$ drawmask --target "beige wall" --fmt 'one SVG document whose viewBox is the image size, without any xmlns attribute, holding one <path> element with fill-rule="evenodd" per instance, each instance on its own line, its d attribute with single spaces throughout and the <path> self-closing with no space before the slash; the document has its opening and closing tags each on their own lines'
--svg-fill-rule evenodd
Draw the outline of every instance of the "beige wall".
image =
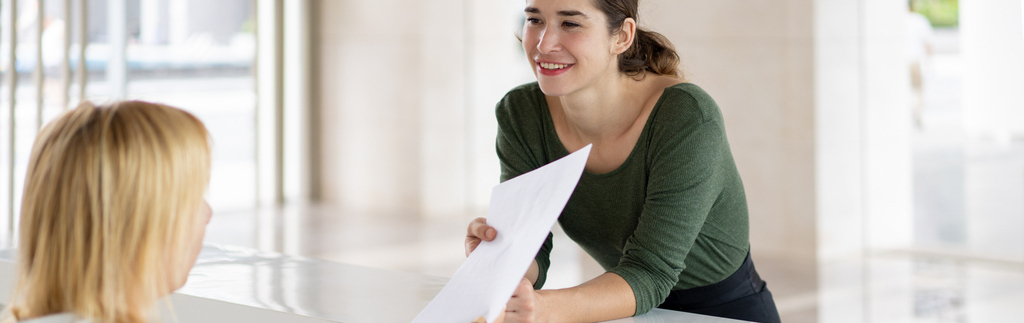
<svg viewBox="0 0 1024 323">
<path fill-rule="evenodd" d="M 413 216 L 444 217 L 480 214 L 486 207 L 491 187 L 498 182 L 498 167 L 494 149 L 495 124 L 493 106 L 509 88 L 531 80 L 513 33 L 521 9 L 513 2 L 479 2 L 456 0 L 321 1 L 315 1 L 318 8 L 317 65 L 322 163 L 320 196 L 323 201 L 352 210 L 381 213 L 399 213 Z"/>
<path fill-rule="evenodd" d="M 390 13 L 418 9 L 418 2 L 387 0 L 383 1 L 319 1 L 319 59 L 316 67 L 320 74 L 319 87 L 323 145 L 322 197 L 325 201 L 356 209 L 415 212 L 419 181 L 415 168 L 408 167 L 419 163 L 419 138 L 412 131 L 420 128 L 419 94 L 421 89 L 418 52 L 420 47 L 418 19 L 395 19 Z"/>
</svg>

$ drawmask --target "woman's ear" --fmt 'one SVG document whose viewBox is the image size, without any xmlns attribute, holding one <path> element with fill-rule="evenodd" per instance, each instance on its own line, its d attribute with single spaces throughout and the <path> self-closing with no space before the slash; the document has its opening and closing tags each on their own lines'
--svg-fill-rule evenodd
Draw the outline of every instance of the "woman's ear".
<svg viewBox="0 0 1024 323">
<path fill-rule="evenodd" d="M 615 55 L 621 54 L 630 48 L 634 41 L 637 33 L 637 28 L 635 20 L 632 18 L 625 18 L 619 30 L 614 36 L 614 41 L 612 50 Z"/>
</svg>

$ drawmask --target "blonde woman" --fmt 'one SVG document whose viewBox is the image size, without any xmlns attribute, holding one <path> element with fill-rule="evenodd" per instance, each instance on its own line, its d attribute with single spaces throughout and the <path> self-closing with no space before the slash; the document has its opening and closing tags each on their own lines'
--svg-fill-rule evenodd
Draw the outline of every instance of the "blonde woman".
<svg viewBox="0 0 1024 323">
<path fill-rule="evenodd" d="M 152 321 L 156 300 L 183 286 L 201 248 L 201 242 L 212 211 L 202 198 L 209 180 L 210 150 L 206 128 L 195 116 L 176 108 L 144 102 L 130 101 L 101 106 L 84 103 L 46 126 L 35 141 L 26 178 L 21 214 L 17 283 L 9 305 L 3 314 L 3 322 L 59 323 L 68 322 L 123 323 Z"/>
</svg>

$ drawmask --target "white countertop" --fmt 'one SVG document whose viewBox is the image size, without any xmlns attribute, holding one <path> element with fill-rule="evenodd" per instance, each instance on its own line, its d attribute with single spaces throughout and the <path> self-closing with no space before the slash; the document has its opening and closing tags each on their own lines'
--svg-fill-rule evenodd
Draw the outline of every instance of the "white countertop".
<svg viewBox="0 0 1024 323">
<path fill-rule="evenodd" d="M 410 322 L 441 289 L 448 279 L 436 277 L 357 266 L 261 251 L 238 247 L 205 245 L 191 273 L 187 285 L 170 297 L 173 311 L 179 322 L 324 322 L 366 323 Z M 680 312 L 655 309 L 648 313 L 637 317 L 610 321 L 621 323 L 653 323 L 676 322 L 711 323 L 741 322 L 732 320 Z M 0 255 L 0 303 L 7 303 L 15 277 L 14 250 L 1 250 Z"/>
</svg>

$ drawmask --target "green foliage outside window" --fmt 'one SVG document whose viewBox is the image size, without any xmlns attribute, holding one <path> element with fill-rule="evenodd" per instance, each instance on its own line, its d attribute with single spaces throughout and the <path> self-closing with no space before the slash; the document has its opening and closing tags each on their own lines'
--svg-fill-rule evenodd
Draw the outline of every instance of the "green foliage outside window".
<svg viewBox="0 0 1024 323">
<path fill-rule="evenodd" d="M 957 27 L 959 19 L 958 4 L 958 0 L 911 0 L 912 7 L 913 11 L 920 13 L 929 19 L 933 27 Z"/>
</svg>

